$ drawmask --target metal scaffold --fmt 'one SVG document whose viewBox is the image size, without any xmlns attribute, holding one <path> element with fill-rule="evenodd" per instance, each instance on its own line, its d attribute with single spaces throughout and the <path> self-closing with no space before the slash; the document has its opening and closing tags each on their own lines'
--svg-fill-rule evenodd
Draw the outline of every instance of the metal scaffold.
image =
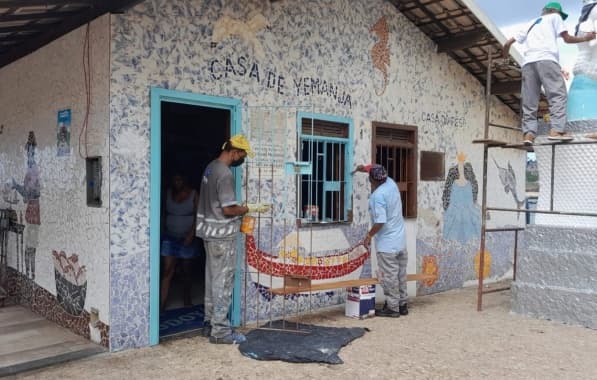
<svg viewBox="0 0 597 380">
<path fill-rule="evenodd" d="M 473 140 L 473 144 L 483 144 L 483 187 L 481 203 L 482 216 L 479 253 L 480 251 L 477 299 L 477 310 L 482 312 L 483 300 L 483 295 L 509 289 L 509 287 L 504 288 L 484 289 L 484 273 L 486 238 L 487 233 L 496 232 L 514 232 L 513 259 L 513 280 L 516 281 L 518 240 L 519 232 L 524 231 L 523 227 L 493 228 L 487 228 L 487 216 L 489 211 L 504 212 L 522 212 L 516 208 L 495 207 L 487 205 L 487 178 L 489 149 L 495 148 L 508 149 L 518 149 L 530 152 L 534 151 L 534 147 L 547 146 L 551 148 L 549 204 L 549 210 L 524 209 L 524 213 L 545 214 L 568 216 L 597 217 L 597 213 L 568 211 L 554 210 L 555 172 L 557 147 L 561 146 L 597 144 L 597 141 L 583 141 L 585 140 L 537 142 L 531 145 L 527 145 L 520 143 L 512 143 L 490 138 L 490 128 L 498 128 L 522 132 L 522 128 L 497 124 L 490 121 L 493 69 L 499 65 L 494 61 L 494 57 L 497 53 L 490 51 L 488 54 L 485 93 L 485 114 L 483 139 Z M 507 64 L 510 70 L 520 70 L 519 66 Z"/>
</svg>

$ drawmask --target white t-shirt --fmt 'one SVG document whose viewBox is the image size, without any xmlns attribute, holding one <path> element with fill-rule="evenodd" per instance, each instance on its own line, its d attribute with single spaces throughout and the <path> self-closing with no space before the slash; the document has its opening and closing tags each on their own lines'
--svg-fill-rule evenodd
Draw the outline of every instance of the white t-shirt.
<svg viewBox="0 0 597 380">
<path fill-rule="evenodd" d="M 550 60 L 559 63 L 559 52 L 557 43 L 557 39 L 563 32 L 567 30 L 561 17 L 557 12 L 551 14 L 543 15 L 532 22 L 523 30 L 517 33 L 515 37 L 516 41 L 524 46 L 524 59 L 523 66 L 528 63 L 546 60 Z"/>
</svg>

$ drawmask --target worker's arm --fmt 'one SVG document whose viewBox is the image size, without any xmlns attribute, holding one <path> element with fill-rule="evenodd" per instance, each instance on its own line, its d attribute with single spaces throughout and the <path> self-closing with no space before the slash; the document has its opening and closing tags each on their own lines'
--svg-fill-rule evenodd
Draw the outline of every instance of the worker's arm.
<svg viewBox="0 0 597 380">
<path fill-rule="evenodd" d="M 569 44 L 575 44 L 579 43 L 588 42 L 595 39 L 596 37 L 596 33 L 594 32 L 587 33 L 583 36 L 577 37 L 579 36 L 571 36 L 567 31 L 563 31 L 560 35 L 564 41 L 565 42 Z"/>
<path fill-rule="evenodd" d="M 384 225 L 384 223 L 375 223 L 369 231 L 366 236 L 364 240 L 364 244 L 365 246 L 369 246 L 372 238 Z"/>
<path fill-rule="evenodd" d="M 239 205 L 230 205 L 232 206 L 227 206 L 222 208 L 223 214 L 228 217 L 241 216 L 245 214 L 249 211 L 248 207 Z"/>
<path fill-rule="evenodd" d="M 510 38 L 510 39 L 506 41 L 507 42 L 503 45 L 502 52 L 502 57 L 504 58 L 508 58 L 509 54 L 509 51 L 514 42 L 516 41 L 515 38 Z"/>
</svg>

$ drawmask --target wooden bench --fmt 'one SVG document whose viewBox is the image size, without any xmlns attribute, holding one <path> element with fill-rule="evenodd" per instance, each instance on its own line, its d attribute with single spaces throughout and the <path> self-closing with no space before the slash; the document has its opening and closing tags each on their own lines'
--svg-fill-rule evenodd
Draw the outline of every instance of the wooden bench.
<svg viewBox="0 0 597 380">
<path fill-rule="evenodd" d="M 286 276 L 284 279 L 285 286 L 281 288 L 273 288 L 269 289 L 269 293 L 276 295 L 285 295 L 306 292 L 315 292 L 334 289 L 354 287 L 378 284 L 379 280 L 375 278 L 360 279 L 339 281 L 334 281 L 312 285 L 310 279 L 306 277 Z M 407 281 L 417 281 L 432 280 L 437 277 L 434 275 L 420 273 L 415 274 L 407 274 Z"/>
</svg>

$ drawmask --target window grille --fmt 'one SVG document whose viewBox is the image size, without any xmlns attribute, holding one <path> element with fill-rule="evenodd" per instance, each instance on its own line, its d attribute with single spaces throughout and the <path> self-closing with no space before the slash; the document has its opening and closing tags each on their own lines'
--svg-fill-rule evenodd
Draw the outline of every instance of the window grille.
<svg viewBox="0 0 597 380">
<path fill-rule="evenodd" d="M 300 161 L 311 163 L 311 172 L 300 176 L 300 201 L 303 220 L 308 223 L 346 222 L 349 220 L 350 192 L 347 179 L 349 175 L 349 152 L 351 129 L 351 122 L 341 122 L 326 119 L 322 116 L 317 118 L 305 116 L 300 119 Z"/>
<path fill-rule="evenodd" d="M 374 133 L 373 142 L 373 161 L 384 166 L 387 170 L 389 175 L 398 185 L 401 195 L 403 210 L 403 214 L 405 218 L 416 218 L 417 214 L 417 177 L 416 173 L 417 143 L 417 128 L 413 126 L 406 126 L 375 122 L 373 124 Z"/>
</svg>

